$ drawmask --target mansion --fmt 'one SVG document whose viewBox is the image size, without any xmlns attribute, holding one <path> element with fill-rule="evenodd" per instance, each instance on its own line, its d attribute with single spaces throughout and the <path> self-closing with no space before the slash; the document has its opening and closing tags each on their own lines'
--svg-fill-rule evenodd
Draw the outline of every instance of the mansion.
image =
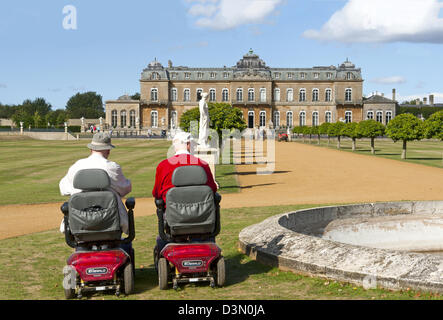
<svg viewBox="0 0 443 320">
<path fill-rule="evenodd" d="M 140 80 L 140 100 L 134 100 L 125 95 L 115 100 L 106 101 L 106 126 L 121 129 L 150 130 L 154 133 L 179 127 L 181 114 L 185 111 L 197 107 L 201 92 L 208 92 L 208 102 L 221 102 L 230 104 L 241 109 L 248 128 L 277 128 L 303 125 L 314 126 L 327 122 L 357 122 L 367 119 L 374 119 L 386 125 L 395 115 L 395 88 L 391 99 L 375 94 L 368 98 L 363 97 L 363 80 L 361 70 L 348 60 L 337 66 L 318 66 L 310 68 L 271 68 L 251 50 L 232 67 L 212 68 L 194 68 L 183 66 L 173 66 L 171 60 L 166 67 L 156 60 L 152 62 L 143 70 Z"/>
</svg>

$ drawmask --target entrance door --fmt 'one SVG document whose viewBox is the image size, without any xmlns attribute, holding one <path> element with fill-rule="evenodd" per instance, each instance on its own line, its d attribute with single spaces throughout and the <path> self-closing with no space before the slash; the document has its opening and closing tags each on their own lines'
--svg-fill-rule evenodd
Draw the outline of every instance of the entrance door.
<svg viewBox="0 0 443 320">
<path fill-rule="evenodd" d="M 254 128 L 254 111 L 249 111 L 248 114 L 248 128 Z"/>
</svg>

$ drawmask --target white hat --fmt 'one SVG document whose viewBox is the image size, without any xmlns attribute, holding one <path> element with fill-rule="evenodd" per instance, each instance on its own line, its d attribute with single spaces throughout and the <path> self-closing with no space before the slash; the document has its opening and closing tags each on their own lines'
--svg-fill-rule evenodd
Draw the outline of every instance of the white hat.
<svg viewBox="0 0 443 320">
<path fill-rule="evenodd" d="M 173 138 L 173 142 L 177 142 L 176 141 L 184 144 L 190 142 L 192 138 L 190 133 L 185 132 L 181 131 L 181 132 L 176 133 Z"/>
</svg>

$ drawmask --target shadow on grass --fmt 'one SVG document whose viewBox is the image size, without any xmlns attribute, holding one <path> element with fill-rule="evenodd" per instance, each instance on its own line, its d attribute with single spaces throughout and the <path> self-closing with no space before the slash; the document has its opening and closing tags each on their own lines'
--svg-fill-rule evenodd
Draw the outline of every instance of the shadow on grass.
<svg viewBox="0 0 443 320">
<path fill-rule="evenodd" d="M 241 263 L 246 256 L 240 253 L 238 253 L 231 257 L 225 258 L 226 266 L 226 282 L 225 286 L 227 287 L 244 282 L 252 275 L 260 274 L 264 274 L 270 271 L 273 267 L 266 265 L 260 263 L 254 260 L 251 260 L 245 263 Z"/>
</svg>

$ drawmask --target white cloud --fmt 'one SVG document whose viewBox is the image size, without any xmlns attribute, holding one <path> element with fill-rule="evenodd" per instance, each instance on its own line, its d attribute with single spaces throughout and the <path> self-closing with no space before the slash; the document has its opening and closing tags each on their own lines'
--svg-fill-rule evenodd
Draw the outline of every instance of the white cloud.
<svg viewBox="0 0 443 320">
<path fill-rule="evenodd" d="M 340 10 L 333 14 L 320 30 L 308 30 L 303 33 L 304 37 L 313 39 L 329 41 L 338 41 L 346 43 L 359 42 L 373 42 L 377 43 L 402 41 L 409 42 L 443 43 L 443 19 L 439 18 L 439 12 L 443 7 L 443 3 L 437 0 L 349 0 L 345 6 Z"/>
<path fill-rule="evenodd" d="M 373 79 L 372 82 L 380 84 L 401 84 L 406 82 L 406 80 L 404 77 L 398 76 L 393 76 L 389 77 L 386 77 Z"/>
<path fill-rule="evenodd" d="M 241 25 L 263 23 L 266 17 L 275 11 L 276 7 L 284 1 L 281 0 L 188 0 L 187 2 L 191 4 L 191 6 L 187 12 L 198 19 L 194 22 L 199 27 L 221 30 L 231 29 Z"/>
</svg>

